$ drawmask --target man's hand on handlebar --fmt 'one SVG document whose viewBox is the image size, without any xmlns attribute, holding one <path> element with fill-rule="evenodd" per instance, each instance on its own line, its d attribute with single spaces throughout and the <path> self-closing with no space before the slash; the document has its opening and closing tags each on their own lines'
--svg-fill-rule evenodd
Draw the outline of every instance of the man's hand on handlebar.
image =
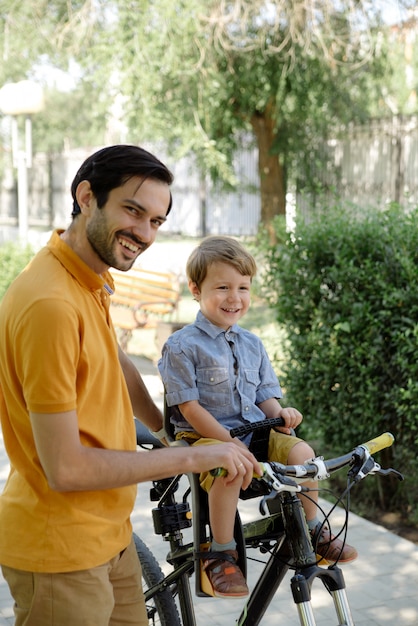
<svg viewBox="0 0 418 626">
<path fill-rule="evenodd" d="M 191 471 L 198 473 L 220 467 L 224 468 L 228 473 L 222 477 L 226 484 L 231 484 L 236 480 L 242 481 L 242 488 L 245 489 L 249 486 L 255 473 L 259 476 L 263 475 L 263 470 L 260 464 L 249 450 L 231 442 L 204 446 L 193 446 L 188 450 L 188 454 L 193 454 L 193 464 L 196 468 Z"/>
</svg>

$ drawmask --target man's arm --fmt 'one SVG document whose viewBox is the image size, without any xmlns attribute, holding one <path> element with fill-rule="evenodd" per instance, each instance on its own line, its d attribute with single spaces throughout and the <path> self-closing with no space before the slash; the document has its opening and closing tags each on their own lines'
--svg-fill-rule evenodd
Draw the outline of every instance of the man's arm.
<svg viewBox="0 0 418 626">
<path fill-rule="evenodd" d="M 76 410 L 64 413 L 47 414 L 31 412 L 30 417 L 37 452 L 49 485 L 54 490 L 63 492 L 101 490 L 117 488 L 145 481 L 149 481 L 189 472 L 197 473 L 219 467 L 225 468 L 228 474 L 224 482 L 231 483 L 237 476 L 244 477 L 244 485 L 248 486 L 258 465 L 251 453 L 237 446 L 233 443 L 188 448 L 186 455 L 184 447 L 135 452 L 103 449 L 84 446 L 80 441 Z"/>
<path fill-rule="evenodd" d="M 134 415 L 152 431 L 157 433 L 163 426 L 163 417 L 160 411 L 152 399 L 146 387 L 140 374 L 134 364 L 119 346 L 119 359 L 127 385 L 133 409 Z"/>
</svg>

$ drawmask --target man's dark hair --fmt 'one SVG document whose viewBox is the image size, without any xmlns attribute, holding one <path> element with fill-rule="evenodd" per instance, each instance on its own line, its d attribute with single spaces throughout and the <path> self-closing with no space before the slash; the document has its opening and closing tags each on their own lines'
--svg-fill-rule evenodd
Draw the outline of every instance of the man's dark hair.
<svg viewBox="0 0 418 626">
<path fill-rule="evenodd" d="M 173 182 L 173 176 L 166 166 L 153 155 L 141 147 L 130 145 L 115 145 L 101 149 L 86 159 L 79 169 L 71 185 L 71 192 L 73 199 L 73 207 L 72 214 L 73 218 L 81 212 L 76 199 L 76 190 L 80 182 L 87 180 L 96 199 L 98 208 L 102 208 L 106 203 L 111 190 L 121 186 L 133 177 L 141 177 L 145 180 L 149 178 L 170 184 Z M 170 199 L 167 214 L 171 211 L 172 204 L 172 197 L 170 192 Z"/>
</svg>

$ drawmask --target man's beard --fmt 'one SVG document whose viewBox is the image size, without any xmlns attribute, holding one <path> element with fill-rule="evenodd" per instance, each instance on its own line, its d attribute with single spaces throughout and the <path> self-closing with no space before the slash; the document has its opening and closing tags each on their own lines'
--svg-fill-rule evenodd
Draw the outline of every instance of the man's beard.
<svg viewBox="0 0 418 626">
<path fill-rule="evenodd" d="M 113 240 L 109 240 L 109 233 L 106 218 L 103 212 L 97 212 L 95 218 L 87 225 L 86 234 L 88 240 L 92 248 L 103 263 L 110 267 L 123 271 L 129 270 L 135 262 L 138 255 L 132 259 L 120 259 L 114 252 L 116 246 L 120 246 L 117 240 L 119 235 L 122 235 L 123 230 L 115 234 Z M 139 246 L 139 255 L 148 247 L 143 243 L 135 239 L 135 244 Z M 131 234 L 124 236 L 129 240 L 133 239 Z"/>
</svg>

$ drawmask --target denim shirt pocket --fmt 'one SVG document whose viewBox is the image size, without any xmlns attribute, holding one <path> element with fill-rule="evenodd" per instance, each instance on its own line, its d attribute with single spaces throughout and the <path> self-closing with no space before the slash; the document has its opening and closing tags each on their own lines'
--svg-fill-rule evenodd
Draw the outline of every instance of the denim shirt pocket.
<svg viewBox="0 0 418 626">
<path fill-rule="evenodd" d="M 214 406 L 225 406 L 230 404 L 230 383 L 227 368 L 213 367 L 207 367 L 203 368 L 197 368 L 196 375 L 198 389 L 201 403 L 205 405 Z"/>
<path fill-rule="evenodd" d="M 260 382 L 260 378 L 259 371 L 254 369 L 248 369 L 248 368 L 244 370 L 244 374 L 245 380 L 247 385 L 256 389 L 259 386 Z"/>
</svg>

